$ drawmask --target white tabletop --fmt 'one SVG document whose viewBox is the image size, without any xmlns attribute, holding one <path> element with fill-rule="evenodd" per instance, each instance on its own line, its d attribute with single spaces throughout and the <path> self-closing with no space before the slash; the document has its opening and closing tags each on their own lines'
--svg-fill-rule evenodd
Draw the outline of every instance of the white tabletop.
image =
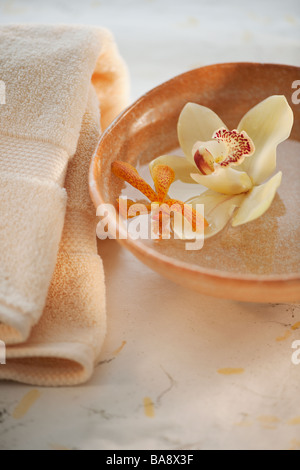
<svg viewBox="0 0 300 470">
<path fill-rule="evenodd" d="M 34 388 L 5 382 L 0 385 L 0 449 L 300 449 L 300 367 L 292 363 L 292 343 L 300 338 L 300 329 L 295 326 L 300 320 L 300 305 L 246 304 L 209 298 L 178 287 L 148 269 L 113 240 L 99 243 L 107 278 L 109 331 L 103 352 L 103 361 L 89 385 L 67 389 L 39 389 L 40 394 L 31 394 Z M 83 2 L 79 0 L 18 0 L 0 0 L 0 23 L 25 22 L 78 23 L 94 24 L 111 28 L 132 74 L 132 100 L 165 80 L 194 67 L 220 62 L 237 61 L 260 61 L 300 65 L 300 9 L 298 0 L 255 0 L 244 2 L 230 0 L 226 2 L 195 0 L 94 0 Z M 32 400 L 31 407 L 18 406 L 30 391 Z"/>
</svg>

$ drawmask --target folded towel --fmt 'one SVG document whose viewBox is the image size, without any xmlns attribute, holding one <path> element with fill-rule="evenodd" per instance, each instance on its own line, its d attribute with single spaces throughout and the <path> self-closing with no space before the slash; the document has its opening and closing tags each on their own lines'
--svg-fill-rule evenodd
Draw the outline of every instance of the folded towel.
<svg viewBox="0 0 300 470">
<path fill-rule="evenodd" d="M 106 31 L 94 28 L 74 27 L 5 27 L 0 29 L 0 79 L 6 83 L 6 105 L 0 107 L 0 209 L 1 215 L 0 238 L 0 339 L 10 346 L 7 351 L 7 365 L 0 368 L 0 377 L 40 385 L 71 385 L 84 382 L 89 378 L 98 359 L 105 332 L 105 290 L 102 264 L 96 250 L 95 228 L 96 224 L 95 212 L 88 196 L 88 169 L 90 160 L 96 149 L 100 133 L 99 100 L 102 128 L 106 126 L 126 104 L 128 96 L 128 83 L 125 65 L 119 56 L 111 35 Z M 63 186 L 69 161 L 65 189 Z"/>
</svg>

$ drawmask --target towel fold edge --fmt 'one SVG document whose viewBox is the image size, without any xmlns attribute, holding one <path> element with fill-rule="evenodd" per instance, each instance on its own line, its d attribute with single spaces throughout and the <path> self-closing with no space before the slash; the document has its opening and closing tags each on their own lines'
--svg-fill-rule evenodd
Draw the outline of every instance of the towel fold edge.
<svg viewBox="0 0 300 470">
<path fill-rule="evenodd" d="M 94 362 L 95 354 L 91 347 L 85 344 L 75 342 L 69 343 L 34 343 L 29 346 L 12 346 L 7 350 L 6 365 L 0 365 L 0 380 L 12 380 L 16 382 L 43 387 L 59 387 L 80 385 L 86 382 L 91 378 L 94 371 Z M 47 373 L 43 373 L 46 369 Z"/>
</svg>

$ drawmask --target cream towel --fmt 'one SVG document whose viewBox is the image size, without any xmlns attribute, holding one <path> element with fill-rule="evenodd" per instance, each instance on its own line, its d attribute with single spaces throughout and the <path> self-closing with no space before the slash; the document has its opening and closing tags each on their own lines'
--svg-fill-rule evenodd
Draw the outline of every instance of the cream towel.
<svg viewBox="0 0 300 470">
<path fill-rule="evenodd" d="M 91 84 L 91 77 L 96 89 L 101 109 L 101 122 L 104 128 L 128 102 L 128 83 L 126 69 L 108 32 L 96 29 L 76 27 L 30 27 L 0 28 L 0 79 L 6 83 L 6 105 L 0 107 L 0 208 L 2 220 L 0 230 L 0 340 L 12 345 L 7 351 L 7 366 L 0 366 L 0 377 L 40 385 L 70 385 L 84 382 L 90 377 L 99 355 L 105 332 L 105 291 L 102 263 L 96 252 L 95 225 L 95 213 L 88 195 L 88 168 L 91 157 L 96 149 L 100 134 L 98 100 Z M 77 148 L 77 152 L 69 166 L 65 188 L 62 188 L 68 163 Z M 64 229 L 59 254 L 56 256 L 64 223 Z M 65 217 L 66 193 L 68 193 L 68 209 Z M 52 275 L 53 277 L 46 306 L 46 299 Z"/>
</svg>

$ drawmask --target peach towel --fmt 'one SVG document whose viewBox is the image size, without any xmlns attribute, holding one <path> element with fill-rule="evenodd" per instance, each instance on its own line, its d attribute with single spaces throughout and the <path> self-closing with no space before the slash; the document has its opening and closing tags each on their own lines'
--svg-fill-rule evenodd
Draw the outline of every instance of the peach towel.
<svg viewBox="0 0 300 470">
<path fill-rule="evenodd" d="M 83 383 L 89 379 L 98 360 L 106 330 L 105 289 L 102 261 L 97 254 L 95 231 L 96 221 L 95 212 L 88 194 L 88 169 L 90 160 L 97 147 L 100 134 L 100 107 L 102 128 L 106 127 L 128 102 L 128 80 L 127 71 L 109 32 L 95 28 L 75 27 L 10 26 L 0 28 L 0 78 L 6 85 L 6 104 L 0 106 L 0 259 L 0 339 L 7 344 L 7 365 L 0 367 L 0 379 L 9 379 L 37 385 L 57 386 Z"/>
</svg>

